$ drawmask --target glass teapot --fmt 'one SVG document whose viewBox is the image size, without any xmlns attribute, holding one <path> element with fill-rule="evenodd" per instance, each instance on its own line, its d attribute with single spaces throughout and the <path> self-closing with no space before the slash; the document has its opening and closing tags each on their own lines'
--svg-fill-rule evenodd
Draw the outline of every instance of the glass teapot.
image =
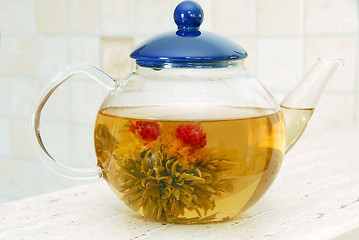
<svg viewBox="0 0 359 240">
<path fill-rule="evenodd" d="M 302 81 L 279 105 L 265 88 L 245 70 L 246 51 L 234 42 L 212 33 L 199 30 L 203 17 L 203 11 L 197 3 L 185 0 L 176 7 L 173 17 L 179 29 L 152 38 L 135 49 L 131 55 L 136 61 L 136 67 L 128 77 L 117 82 L 95 67 L 84 64 L 71 65 L 56 75 L 35 101 L 30 117 L 31 133 L 35 147 L 42 160 L 51 168 L 62 175 L 75 178 L 104 178 L 115 193 L 127 206 L 145 217 L 156 221 L 191 224 L 225 221 L 234 218 L 254 204 L 267 190 L 276 176 L 284 156 L 302 134 L 313 112 L 327 80 L 341 63 L 341 59 L 320 59 Z M 98 113 L 94 131 L 95 148 L 98 161 L 97 167 L 82 169 L 70 167 L 54 159 L 46 149 L 40 134 L 40 120 L 42 108 L 56 88 L 76 73 L 84 73 L 107 88 L 109 92 Z"/>
</svg>

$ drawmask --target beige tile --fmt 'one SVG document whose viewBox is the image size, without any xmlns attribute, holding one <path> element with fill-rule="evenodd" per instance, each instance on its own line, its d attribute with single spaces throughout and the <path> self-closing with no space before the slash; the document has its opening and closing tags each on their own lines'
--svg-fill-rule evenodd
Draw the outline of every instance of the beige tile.
<svg viewBox="0 0 359 240">
<path fill-rule="evenodd" d="M 17 171 L 12 177 L 12 187 L 13 195 L 15 199 L 19 199 L 36 195 L 39 193 L 39 186 L 40 182 L 39 173 L 39 166 L 40 162 L 38 161 L 23 160 L 19 159 L 15 159 L 13 162 L 13 168 Z"/>
<path fill-rule="evenodd" d="M 257 59 L 257 74 L 258 80 L 262 82 L 270 91 L 286 91 L 293 88 L 299 81 L 302 77 L 303 47 L 303 41 L 299 38 L 282 39 L 280 38 L 263 38 L 258 40 Z"/>
<path fill-rule="evenodd" d="M 71 129 L 72 134 L 71 138 L 72 148 L 72 152 L 71 156 L 73 165 L 76 167 L 80 168 L 93 167 L 97 165 L 97 161 L 95 151 L 93 138 L 94 130 L 93 126 L 77 125 L 73 125 Z"/>
<path fill-rule="evenodd" d="M 70 33 L 75 33 L 75 34 L 79 33 L 96 34 L 98 33 L 98 19 L 97 8 L 98 8 L 96 0 L 70 0 L 68 9 L 69 13 L 69 29 Z"/>
<path fill-rule="evenodd" d="M 151 38 L 151 36 L 138 36 L 134 38 L 134 47 L 135 45 L 134 49 L 135 48 Z"/>
<path fill-rule="evenodd" d="M 355 99 L 355 110 L 354 108 L 355 116 L 355 122 L 356 126 L 358 126 L 359 128 L 359 80 L 358 75 L 356 79 L 356 83 L 355 86 L 356 84 Z M 358 62 L 357 65 L 358 67 Z"/>
<path fill-rule="evenodd" d="M 35 32 L 35 23 L 34 4 L 34 0 L 19 0 L 15 1 L 11 0 L 2 0 L 0 3 L 0 27 L 2 34 L 34 34 Z"/>
<path fill-rule="evenodd" d="M 355 53 L 356 41 L 354 37 L 316 37 L 318 38 L 312 37 L 314 38 L 307 38 L 305 44 L 305 72 L 307 72 L 316 61 L 318 57 L 337 58 L 343 58 L 345 62 L 344 66 L 340 67 L 336 73 L 333 76 L 326 88 L 327 91 L 353 91 L 354 87 L 355 75 Z"/>
<path fill-rule="evenodd" d="M 129 57 L 133 49 L 133 38 L 101 38 L 101 64 L 103 71 L 115 79 L 119 79 L 123 77 L 128 75 L 133 69 L 134 65 L 134 61 Z"/>
<path fill-rule="evenodd" d="M 297 36 L 301 34 L 302 22 L 302 4 L 303 0 L 290 0 L 292 1 L 284 0 L 257 0 L 257 31 L 258 35 L 267 36 Z"/>
<path fill-rule="evenodd" d="M 0 203 L 4 203 L 9 202 L 13 200 L 12 196 L 1 196 L 0 194 Z"/>
<path fill-rule="evenodd" d="M 208 31 L 213 31 L 213 12 L 212 1 L 210 0 L 196 0 L 197 3 L 202 7 L 204 14 L 204 18 L 202 23 L 200 27 L 201 30 Z M 183 0 L 174 0 L 172 3 L 172 14 L 179 3 L 183 2 Z M 174 29 L 177 28 L 172 16 L 172 24 Z"/>
<path fill-rule="evenodd" d="M 319 134 L 330 129 L 338 128 L 353 125 L 353 108 L 354 100 L 353 95 L 342 95 L 338 94 L 336 95 L 328 94 L 324 94 L 320 100 L 306 131 L 306 135 L 315 134 Z"/>
<path fill-rule="evenodd" d="M 70 131 L 70 125 L 65 123 L 52 122 L 48 121 L 44 121 L 41 125 L 41 136 L 45 146 L 50 155 L 57 161 L 71 166 L 70 155 L 71 148 L 70 137 L 71 132 Z"/>
<path fill-rule="evenodd" d="M 12 89 L 13 93 L 11 99 L 11 108 L 12 116 L 28 118 L 32 104 L 39 91 L 39 84 L 37 80 L 30 78 L 15 78 L 11 80 L 12 82 Z"/>
<path fill-rule="evenodd" d="M 1 157 L 0 160 L 0 195 L 2 196 L 11 197 L 12 194 L 10 186 L 11 184 L 11 176 L 14 174 L 12 170 L 14 169 L 11 166 L 11 161 L 10 159 Z"/>
<path fill-rule="evenodd" d="M 37 47 L 35 38 L 17 37 L 12 37 L 5 35 L 1 37 L 0 60 L 0 76 L 33 76 L 36 74 L 37 60 Z"/>
<path fill-rule="evenodd" d="M 98 179 L 76 179 L 76 181 L 73 181 L 73 185 L 76 186 L 86 185 L 89 184 L 101 181 L 103 180 L 100 178 Z"/>
<path fill-rule="evenodd" d="M 135 19 L 133 15 L 134 11 L 134 6 L 133 1 L 123 0 L 107 0 L 105 1 L 99 1 L 100 7 L 100 13 L 101 21 L 100 19 L 101 27 L 100 25 L 101 30 L 101 34 L 106 35 L 114 36 L 118 35 L 122 36 L 127 35 L 131 35 L 135 31 L 134 27 L 134 23 Z"/>
<path fill-rule="evenodd" d="M 213 8 L 214 12 L 213 27 L 214 31 L 221 34 L 233 36 L 238 35 L 254 35 L 256 32 L 255 20 L 256 14 L 256 1 L 250 0 L 240 0 L 242 1 L 234 0 L 213 0 Z"/>
<path fill-rule="evenodd" d="M 9 157 L 11 154 L 11 122 L 10 118 L 7 118 L 3 117 L 5 118 L 0 118 L 0 133 L 1 131 L 0 140 L 0 156 L 4 157 L 5 156 Z"/>
<path fill-rule="evenodd" d="M 100 63 L 100 42 L 99 37 L 72 37 L 74 38 L 70 38 L 69 45 L 69 51 L 70 63 L 77 63 L 82 62 L 94 65 L 95 66 L 99 67 Z"/>
<path fill-rule="evenodd" d="M 66 0 L 35 0 L 36 25 L 38 33 L 45 34 L 62 34 L 68 32 L 68 10 L 66 7 Z"/>
<path fill-rule="evenodd" d="M 135 0 L 136 8 L 135 7 L 136 14 L 136 33 L 139 35 L 149 35 L 153 36 L 159 33 L 173 29 L 171 25 L 173 21 L 173 11 L 171 8 L 171 0 L 161 0 L 161 3 L 157 0 Z"/>
<path fill-rule="evenodd" d="M 42 110 L 42 114 L 41 118 L 45 121 L 68 122 L 70 121 L 70 99 L 70 89 L 69 85 L 70 85 L 69 81 L 67 81 L 64 83 L 54 91 L 43 108 Z M 42 78 L 40 84 L 42 89 L 43 88 L 50 83 L 50 78 Z"/>
<path fill-rule="evenodd" d="M 12 83 L 11 78 L 7 77 L 0 77 L 0 107 L 1 111 L 0 112 L 0 116 L 8 117 L 11 113 L 11 101 L 10 103 L 12 96 Z"/>
<path fill-rule="evenodd" d="M 12 156 L 16 158 L 25 159 L 31 159 L 35 160 L 39 159 L 33 147 L 30 139 L 28 127 L 28 123 L 27 119 L 23 119 L 25 120 L 13 120 L 11 126 L 11 144 Z"/>
<path fill-rule="evenodd" d="M 67 40 L 65 37 L 49 36 L 44 37 L 39 37 L 37 41 L 39 50 L 38 54 L 37 69 L 37 76 L 44 77 L 49 77 L 54 76 L 58 72 L 64 68 L 65 68 L 68 63 L 67 60 L 68 53 L 67 52 Z"/>
<path fill-rule="evenodd" d="M 357 6 L 358 2 L 353 0 L 343 0 L 339 1 L 335 0 L 307 0 L 305 6 L 305 25 L 306 33 L 310 34 L 341 33 L 355 33 L 357 29 Z"/>
<path fill-rule="evenodd" d="M 40 164 L 41 181 L 40 186 L 40 193 L 46 193 L 56 191 L 63 189 L 72 187 L 76 179 L 70 179 L 56 173 L 51 170 L 46 166 L 44 164 Z"/>
<path fill-rule="evenodd" d="M 246 70 L 253 75 L 255 74 L 256 68 L 255 64 L 256 52 L 256 39 L 252 38 L 248 38 L 242 37 L 243 38 L 238 38 L 230 39 L 237 43 L 247 51 L 248 56 L 245 60 L 245 62 Z"/>
<path fill-rule="evenodd" d="M 88 124 L 94 126 L 97 114 L 103 102 L 105 97 L 109 93 L 106 89 L 86 76 L 82 75 L 79 75 L 74 82 L 71 83 L 71 120 L 77 123 Z"/>
</svg>

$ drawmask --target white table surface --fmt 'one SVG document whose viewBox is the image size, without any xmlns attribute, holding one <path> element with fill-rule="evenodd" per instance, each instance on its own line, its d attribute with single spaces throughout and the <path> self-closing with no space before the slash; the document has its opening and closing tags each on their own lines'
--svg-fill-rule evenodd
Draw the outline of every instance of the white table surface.
<svg viewBox="0 0 359 240">
<path fill-rule="evenodd" d="M 0 204 L 0 239 L 12 240 L 23 239 L 99 239 L 103 240 L 110 239 L 179 239 L 183 240 L 188 239 L 244 239 L 289 240 L 324 239 L 333 234 L 359 224 L 359 129 L 347 128 L 343 129 L 332 130 L 315 137 L 302 139 L 287 155 L 277 178 L 272 186 L 263 198 L 253 207 L 236 219 L 229 222 L 203 225 L 185 225 L 163 224 L 142 219 L 125 206 L 121 202 L 111 191 L 104 181 L 12 202 Z"/>
</svg>

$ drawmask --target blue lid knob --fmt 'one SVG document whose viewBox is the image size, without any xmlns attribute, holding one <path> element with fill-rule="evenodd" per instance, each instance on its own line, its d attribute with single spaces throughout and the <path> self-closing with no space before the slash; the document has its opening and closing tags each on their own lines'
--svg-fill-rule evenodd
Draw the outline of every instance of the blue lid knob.
<svg viewBox="0 0 359 240">
<path fill-rule="evenodd" d="M 197 3 L 193 1 L 182 1 L 176 8 L 174 12 L 174 18 L 176 25 L 177 23 L 178 28 L 199 28 L 199 27 L 203 21 L 203 11 L 200 5 Z"/>
</svg>

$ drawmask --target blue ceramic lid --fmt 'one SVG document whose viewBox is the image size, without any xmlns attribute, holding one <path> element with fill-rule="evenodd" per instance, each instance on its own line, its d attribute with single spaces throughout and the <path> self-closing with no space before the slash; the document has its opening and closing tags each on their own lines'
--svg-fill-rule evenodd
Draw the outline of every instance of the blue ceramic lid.
<svg viewBox="0 0 359 240">
<path fill-rule="evenodd" d="M 162 34 L 150 39 L 139 46 L 131 53 L 131 58 L 136 59 L 137 64 L 144 67 L 157 68 L 215 68 L 229 66 L 233 60 L 243 59 L 247 57 L 246 51 L 240 46 L 234 42 L 211 32 L 201 31 L 199 28 L 203 20 L 203 11 L 198 3 L 191 1 L 184 1 L 177 6 L 174 12 L 174 19 L 178 27 L 178 31 L 173 31 Z"/>
</svg>

